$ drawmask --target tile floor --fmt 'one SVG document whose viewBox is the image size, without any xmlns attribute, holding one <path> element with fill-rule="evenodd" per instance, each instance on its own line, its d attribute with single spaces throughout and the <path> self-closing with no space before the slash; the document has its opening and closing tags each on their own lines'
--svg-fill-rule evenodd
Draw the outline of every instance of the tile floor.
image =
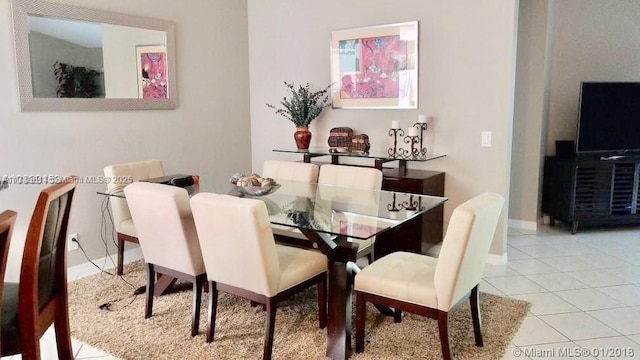
<svg viewBox="0 0 640 360">
<path fill-rule="evenodd" d="M 543 226 L 534 234 L 510 228 L 508 236 L 508 266 L 487 265 L 481 285 L 481 291 L 530 301 L 533 305 L 531 311 L 505 353 L 503 359 L 556 359 L 568 358 L 591 359 L 640 359 L 640 228 L 580 229 L 577 235 L 570 235 L 567 225 L 559 224 L 555 227 Z M 114 359 L 110 355 L 81 342 L 74 340 L 75 359 L 90 359 L 99 360 Z M 43 359 L 56 359 L 54 332 L 50 329 L 42 339 Z M 608 357 L 598 353 L 599 350 L 611 351 Z M 17 360 L 20 356 L 1 358 Z M 586 355 L 576 349 L 586 349 Z"/>
</svg>

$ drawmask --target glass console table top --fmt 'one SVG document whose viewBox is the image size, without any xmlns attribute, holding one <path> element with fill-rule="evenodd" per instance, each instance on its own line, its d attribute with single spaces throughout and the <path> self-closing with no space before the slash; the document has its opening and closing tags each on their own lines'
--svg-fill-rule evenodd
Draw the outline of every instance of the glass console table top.
<svg viewBox="0 0 640 360">
<path fill-rule="evenodd" d="M 271 223 L 274 224 L 316 231 L 322 233 L 345 236 L 357 239 L 367 239 L 412 219 L 427 211 L 444 203 L 448 198 L 437 196 L 422 195 L 392 191 L 357 189 L 292 181 L 276 180 L 281 186 L 275 192 L 261 196 L 243 196 L 263 201 L 266 205 Z M 215 184 L 201 178 L 200 183 L 185 188 L 191 197 L 199 192 L 211 192 L 242 196 L 229 182 Z M 121 187 L 107 191 L 97 192 L 101 195 L 124 198 L 124 192 Z"/>
<path fill-rule="evenodd" d="M 371 151 L 367 153 L 347 152 L 330 152 L 328 147 L 312 147 L 307 150 L 287 149 L 274 149 L 273 152 L 294 153 L 308 155 L 312 157 L 323 156 L 337 156 L 352 157 L 376 159 L 383 160 L 384 162 L 400 160 L 407 161 L 413 161 L 422 162 L 441 158 L 447 156 L 444 154 L 438 154 L 428 153 L 425 155 L 419 155 L 407 157 L 401 156 L 391 156 L 385 151 Z"/>
</svg>

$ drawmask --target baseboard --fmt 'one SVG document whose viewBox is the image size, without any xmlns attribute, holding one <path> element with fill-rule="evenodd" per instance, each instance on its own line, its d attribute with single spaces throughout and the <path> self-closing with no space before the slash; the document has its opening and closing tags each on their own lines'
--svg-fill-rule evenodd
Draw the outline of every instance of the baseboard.
<svg viewBox="0 0 640 360">
<path fill-rule="evenodd" d="M 537 231 L 538 223 L 534 221 L 525 221 L 521 220 L 509 219 L 508 222 L 508 226 L 513 229 L 518 230 L 533 231 L 533 232 Z"/>
<path fill-rule="evenodd" d="M 72 281 L 101 272 L 101 271 L 115 268 L 116 255 L 115 254 L 110 257 L 105 257 L 93 260 L 91 261 L 103 269 L 101 270 L 88 261 L 84 263 L 71 267 L 67 269 L 67 277 L 68 281 Z M 125 250 L 124 255 L 124 264 L 143 258 L 141 249 L 140 247 L 136 247 L 129 250 Z"/>
<path fill-rule="evenodd" d="M 501 255 L 495 254 L 488 254 L 486 262 L 487 264 L 496 265 L 506 265 L 507 263 L 507 254 L 505 251 L 505 253 Z"/>
</svg>

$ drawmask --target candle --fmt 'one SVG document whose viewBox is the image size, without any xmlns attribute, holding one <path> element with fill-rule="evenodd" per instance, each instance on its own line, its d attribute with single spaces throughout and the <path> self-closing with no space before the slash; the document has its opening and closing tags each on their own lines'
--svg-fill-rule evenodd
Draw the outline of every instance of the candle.
<svg viewBox="0 0 640 360">
<path fill-rule="evenodd" d="M 414 127 L 409 127 L 407 132 L 408 136 L 413 137 L 419 136 L 418 135 L 418 129 Z"/>
<path fill-rule="evenodd" d="M 390 211 L 389 214 L 389 218 L 395 220 L 398 218 L 398 212 L 396 211 Z"/>
<path fill-rule="evenodd" d="M 394 119 L 391 123 L 391 128 L 394 129 L 400 129 L 400 126 L 399 121 L 395 120 Z"/>
<path fill-rule="evenodd" d="M 420 115 L 418 115 L 418 123 L 426 123 L 427 121 L 426 115 L 422 114 Z"/>
</svg>

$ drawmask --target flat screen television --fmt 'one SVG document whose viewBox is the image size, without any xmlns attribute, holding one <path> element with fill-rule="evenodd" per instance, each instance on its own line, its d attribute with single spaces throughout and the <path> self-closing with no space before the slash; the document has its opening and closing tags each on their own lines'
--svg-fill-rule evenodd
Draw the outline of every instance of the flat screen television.
<svg viewBox="0 0 640 360">
<path fill-rule="evenodd" d="M 576 151 L 580 153 L 603 153 L 621 155 L 628 153 L 640 153 L 640 82 L 582 82 L 581 86 Z"/>
</svg>

